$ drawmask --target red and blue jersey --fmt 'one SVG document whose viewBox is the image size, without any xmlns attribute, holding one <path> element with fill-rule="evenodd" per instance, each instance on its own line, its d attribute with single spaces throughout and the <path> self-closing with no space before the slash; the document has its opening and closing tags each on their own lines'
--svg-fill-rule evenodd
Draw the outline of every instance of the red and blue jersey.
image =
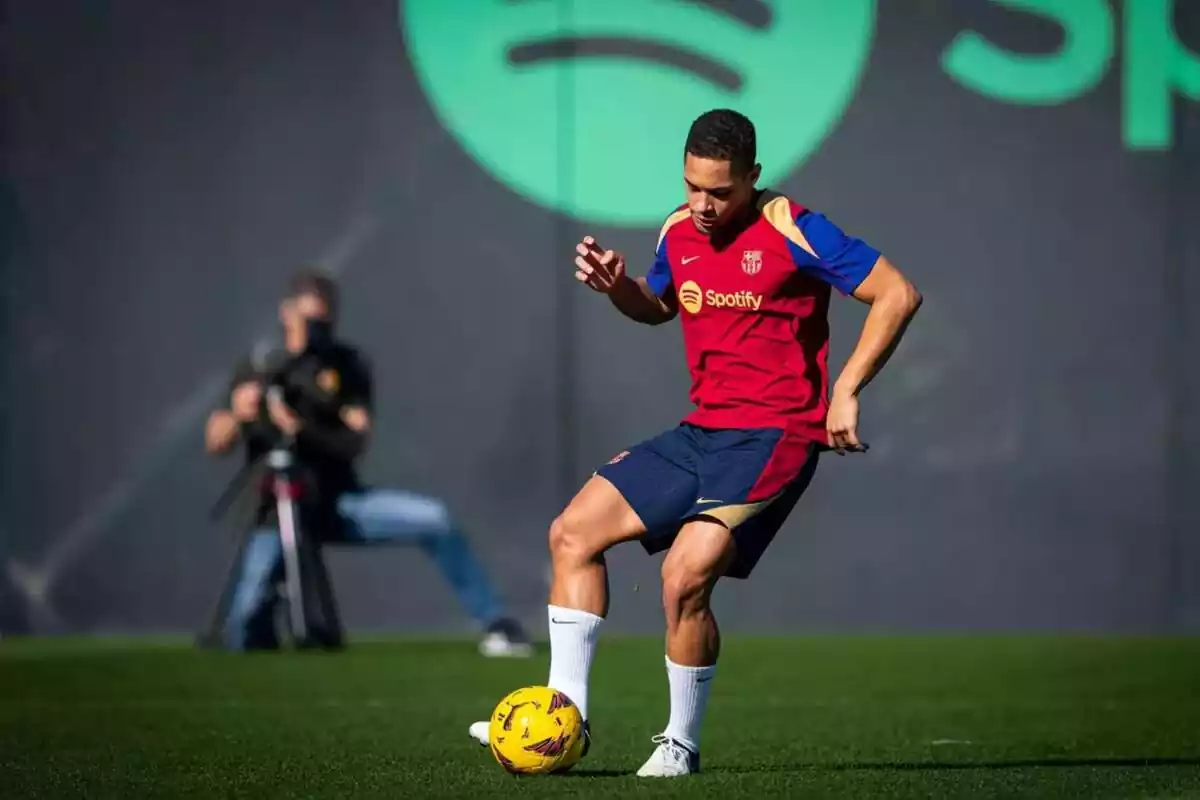
<svg viewBox="0 0 1200 800">
<path fill-rule="evenodd" d="M 831 285 L 847 296 L 853 293 L 871 271 L 881 253 L 844 232 L 824 216 L 773 192 L 763 192 L 756 201 L 753 218 L 729 241 L 717 245 L 693 226 L 686 205 L 669 216 L 660 233 L 654 262 L 645 280 L 659 298 L 674 294 L 678 303 L 686 354 L 692 382 L 690 398 L 696 409 L 683 421 L 709 429 L 777 427 L 792 436 L 824 442 L 829 385 L 827 361 L 829 340 L 828 311 Z"/>
</svg>

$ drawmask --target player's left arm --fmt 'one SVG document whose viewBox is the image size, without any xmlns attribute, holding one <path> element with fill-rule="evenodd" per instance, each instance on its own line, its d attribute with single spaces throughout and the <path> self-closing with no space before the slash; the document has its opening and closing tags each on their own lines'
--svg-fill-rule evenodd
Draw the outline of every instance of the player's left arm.
<svg viewBox="0 0 1200 800">
<path fill-rule="evenodd" d="M 827 420 L 829 444 L 839 451 L 863 449 L 857 434 L 859 395 L 885 365 L 897 348 L 907 328 L 923 302 L 920 292 L 883 254 L 860 239 L 850 236 L 822 215 L 811 211 L 803 211 L 795 221 L 801 236 L 801 253 L 798 259 L 803 270 L 812 272 L 842 292 L 870 306 L 858 342 L 833 386 Z"/>
<path fill-rule="evenodd" d="M 857 396 L 873 379 L 885 365 L 897 348 L 908 326 L 921 306 L 923 299 L 916 287 L 881 253 L 875 260 L 867 275 L 852 293 L 853 297 L 870 306 L 857 344 L 834 385 L 833 392 Z"/>
</svg>

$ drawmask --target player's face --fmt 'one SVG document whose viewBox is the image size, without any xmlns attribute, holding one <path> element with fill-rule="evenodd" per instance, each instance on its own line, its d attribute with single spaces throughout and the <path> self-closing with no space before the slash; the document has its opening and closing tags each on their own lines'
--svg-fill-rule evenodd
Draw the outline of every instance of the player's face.
<svg viewBox="0 0 1200 800">
<path fill-rule="evenodd" d="M 685 158 L 684 172 L 686 196 L 693 223 L 700 232 L 707 235 L 738 216 L 751 200 L 760 170 L 758 165 L 744 175 L 737 175 L 729 161 L 704 158 L 687 154 Z"/>
</svg>

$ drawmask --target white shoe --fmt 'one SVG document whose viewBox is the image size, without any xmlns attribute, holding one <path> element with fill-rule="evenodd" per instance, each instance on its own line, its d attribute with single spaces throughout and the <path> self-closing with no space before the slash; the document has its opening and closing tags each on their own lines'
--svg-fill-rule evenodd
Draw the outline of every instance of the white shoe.
<svg viewBox="0 0 1200 800">
<path fill-rule="evenodd" d="M 478 742 L 482 746 L 487 747 L 489 744 L 489 723 L 486 721 L 479 721 L 470 725 L 468 731 L 470 736 Z"/>
<path fill-rule="evenodd" d="M 533 655 L 533 648 L 530 643 L 514 639 L 500 632 L 491 632 L 481 639 L 478 646 L 479 652 L 486 657 L 499 658 L 526 658 Z"/>
<path fill-rule="evenodd" d="M 699 772 L 700 764 L 699 754 L 692 751 L 678 742 L 663 735 L 656 735 L 652 739 L 658 746 L 650 757 L 636 773 L 638 777 L 677 777 Z"/>
</svg>

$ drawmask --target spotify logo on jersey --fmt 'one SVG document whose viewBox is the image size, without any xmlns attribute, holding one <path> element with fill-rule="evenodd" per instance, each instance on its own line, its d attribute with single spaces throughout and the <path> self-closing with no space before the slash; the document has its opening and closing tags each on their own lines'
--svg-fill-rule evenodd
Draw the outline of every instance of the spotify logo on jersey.
<svg viewBox="0 0 1200 800">
<path fill-rule="evenodd" d="M 690 280 L 683 283 L 680 288 L 678 294 L 680 302 L 684 309 L 691 313 L 696 314 L 703 308 L 703 295 L 699 285 Z"/>
<path fill-rule="evenodd" d="M 871 47 L 875 20 L 874 0 L 468 0 L 402 0 L 402 23 L 411 62 L 440 120 L 475 161 L 506 185 L 540 205 L 597 223 L 654 227 L 681 201 L 682 148 L 688 125 L 700 113 L 712 107 L 734 107 L 757 123 L 764 184 L 780 181 L 811 155 L 837 124 L 855 91 Z"/>
</svg>

